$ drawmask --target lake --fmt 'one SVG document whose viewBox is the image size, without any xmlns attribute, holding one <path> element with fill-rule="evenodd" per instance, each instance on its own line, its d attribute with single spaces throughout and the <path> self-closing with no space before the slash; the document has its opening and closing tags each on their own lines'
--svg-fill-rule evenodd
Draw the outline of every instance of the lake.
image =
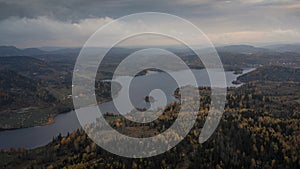
<svg viewBox="0 0 300 169">
<path fill-rule="evenodd" d="M 0 133 L 0 148 L 17 148 L 22 147 L 30 149 L 46 145 L 47 144 L 52 141 L 53 137 L 58 136 L 60 132 L 63 136 L 77 129 L 81 128 L 79 123 L 75 111 L 68 112 L 70 113 L 61 114 L 57 116 L 52 124 L 45 126 L 39 126 L 28 128 L 19 129 L 2 131 Z M 144 99 L 153 89 L 160 89 L 165 92 L 167 101 L 169 103 L 176 100 L 173 96 L 174 90 L 178 87 L 175 81 L 169 74 L 162 72 L 155 72 L 151 71 L 145 75 L 135 77 L 130 86 L 130 98 L 134 106 L 138 108 L 149 108 L 150 103 L 145 102 Z M 199 86 L 209 86 L 209 79 L 207 73 L 205 69 L 193 69 L 192 71 L 195 76 Z M 101 112 L 110 112 L 118 114 L 118 112 L 114 106 L 113 102 L 111 100 L 110 102 L 106 102 L 99 105 Z M 235 80 L 240 75 L 237 75 L 232 71 L 225 72 L 228 86 L 238 86 L 231 83 Z M 184 70 L 175 72 L 177 77 L 185 78 L 186 70 Z M 155 102 L 151 104 L 151 108 L 155 108 L 163 106 L 160 102 Z M 254 70 L 253 68 L 251 69 L 245 69 L 243 73 L 246 73 Z M 127 77 L 120 77 L 116 80 L 127 80 Z M 120 112 L 122 114 L 129 112 Z"/>
</svg>

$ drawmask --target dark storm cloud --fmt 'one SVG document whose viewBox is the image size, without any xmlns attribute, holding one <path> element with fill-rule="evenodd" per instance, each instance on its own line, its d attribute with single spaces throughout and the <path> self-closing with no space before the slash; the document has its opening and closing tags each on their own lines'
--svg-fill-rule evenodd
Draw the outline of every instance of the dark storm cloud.
<svg viewBox="0 0 300 169">
<path fill-rule="evenodd" d="M 262 16 L 263 17 L 267 15 L 270 8 L 275 6 L 280 7 L 297 1 L 293 0 L 234 0 L 230 1 L 220 0 L 184 0 L 186 1 L 178 0 L 63 0 L 21 0 L 23 1 L 15 0 L 0 0 L 0 21 L 10 17 L 31 18 L 35 18 L 41 16 L 45 16 L 59 20 L 77 22 L 82 19 L 97 17 L 110 17 L 115 18 L 137 12 L 147 12 L 151 11 L 156 12 L 162 12 L 169 13 L 189 18 L 195 18 L 207 20 L 210 19 L 218 21 L 223 18 L 227 20 L 233 20 L 238 21 L 247 19 L 248 22 L 255 22 L 256 17 Z M 299 15 L 299 9 L 294 11 L 284 11 L 287 16 L 289 13 Z M 280 11 L 283 11 L 280 9 L 276 9 Z"/>
<path fill-rule="evenodd" d="M 285 17 L 294 16 L 292 17 L 299 16 L 300 12 L 299 8 L 295 10 L 287 10 L 280 8 L 287 5 L 296 3 L 298 0 L 226 0 L 155 0 L 21 0 L 0 0 L 0 21 L 11 17 L 28 18 L 36 18 L 40 16 L 44 16 L 58 20 L 65 21 L 77 22 L 83 19 L 105 17 L 117 18 L 126 15 L 138 12 L 163 12 L 177 15 L 188 19 L 191 18 L 196 19 L 200 22 L 204 22 L 208 21 L 215 22 L 227 22 L 236 23 L 235 27 L 238 29 L 242 25 L 251 27 L 254 24 L 259 27 L 265 27 L 266 22 L 270 22 L 267 18 L 273 17 L 276 19 L 277 15 L 285 23 L 290 21 Z M 244 24 L 238 24 L 242 22 Z"/>
<path fill-rule="evenodd" d="M 26 0 L 20 1 L 14 0 L 6 1 L 0 0 L 0 19 L 6 19 L 10 17 L 31 18 L 36 18 L 40 16 L 45 16 L 54 18 L 60 20 L 76 20 L 83 19 L 87 17 L 98 16 L 104 15 L 107 11 L 110 5 L 114 4 L 114 2 L 110 0 L 110 1 L 103 0 L 99 1 L 87 0 L 74 0 L 76 1 L 68 0 L 63 1 L 55 0 Z"/>
<path fill-rule="evenodd" d="M 35 18 L 39 16 L 45 16 L 52 17 L 59 20 L 65 20 L 79 21 L 77 20 L 93 17 L 103 17 L 107 16 L 112 17 L 118 17 L 129 14 L 139 12 L 148 12 L 146 11 L 163 12 L 176 14 L 189 15 L 194 13 L 194 9 L 204 14 L 205 17 L 209 16 L 208 12 L 205 16 L 205 11 L 211 11 L 210 9 L 213 5 L 213 1 L 208 2 L 206 1 L 197 1 L 196 5 L 194 1 L 183 3 L 178 1 L 168 0 L 63 0 L 25 0 L 21 1 L 17 0 L 10 0 L 8 1 L 0 0 L 0 19 L 6 19 L 10 17 L 31 18 Z"/>
<path fill-rule="evenodd" d="M 65 1 L 57 0 L 28 0 L 18 1 L 14 0 L 6 1 L 0 0 L 0 19 L 6 19 L 10 17 L 17 17 L 24 18 L 22 17 L 31 18 L 35 18 L 41 16 L 46 16 L 65 21 L 68 20 L 77 21 L 81 19 L 92 17 L 103 17 L 107 16 L 116 17 L 129 13 L 137 11 L 142 11 L 142 9 L 139 9 L 139 5 L 130 6 L 131 0 L 69 0 L 63 0 Z"/>
</svg>

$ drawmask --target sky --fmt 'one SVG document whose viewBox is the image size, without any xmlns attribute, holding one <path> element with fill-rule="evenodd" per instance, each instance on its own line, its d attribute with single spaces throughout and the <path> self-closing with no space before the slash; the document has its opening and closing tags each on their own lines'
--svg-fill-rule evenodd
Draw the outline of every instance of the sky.
<svg viewBox="0 0 300 169">
<path fill-rule="evenodd" d="M 21 48 L 30 47 L 55 46 L 72 47 L 81 47 L 93 33 L 102 26 L 111 22 L 123 16 L 135 13 L 144 12 L 160 12 L 172 14 L 186 19 L 194 24 L 205 33 L 214 44 L 253 44 L 296 43 L 300 42 L 300 0 L 63 0 L 65 1 L 57 0 L 0 0 L 0 45 L 13 45 Z M 119 34 L 124 31 L 121 26 L 120 29 L 116 29 L 114 33 Z M 166 45 L 168 42 L 162 41 L 159 45 Z M 113 35 L 108 33 L 106 39 Z"/>
</svg>

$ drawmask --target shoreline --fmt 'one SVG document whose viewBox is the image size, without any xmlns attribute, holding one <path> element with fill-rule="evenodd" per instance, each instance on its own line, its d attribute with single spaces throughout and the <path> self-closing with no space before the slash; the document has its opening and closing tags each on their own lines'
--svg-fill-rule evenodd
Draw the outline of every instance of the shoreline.
<svg viewBox="0 0 300 169">
<path fill-rule="evenodd" d="M 37 127 L 47 126 L 52 124 L 56 121 L 55 120 L 59 115 L 71 113 L 72 111 L 76 111 L 75 110 L 74 108 L 70 108 L 70 110 L 68 111 L 64 111 L 57 113 L 56 113 L 52 115 L 47 120 L 47 122 L 44 122 L 40 124 L 36 125 L 28 126 L 24 127 L 20 127 L 4 128 L 0 128 L 0 132 L 7 131 L 17 130 L 30 128 Z M 97 103 L 97 105 L 111 101 L 113 100 L 111 99 L 105 99 L 104 101 L 100 102 Z M 96 105 L 92 105 L 90 106 L 94 106 Z"/>
<path fill-rule="evenodd" d="M 55 123 L 55 118 L 61 114 L 65 114 L 70 113 L 70 112 L 75 110 L 74 108 L 70 108 L 70 110 L 68 111 L 64 111 L 57 113 L 56 113 L 52 115 L 51 116 L 47 121 L 37 125 L 28 126 L 24 127 L 20 127 L 6 128 L 0 128 L 0 132 L 7 131 L 23 129 L 35 127 L 38 127 L 50 125 L 54 123 Z M 239 76 L 249 72 L 254 71 L 250 69 L 256 69 L 252 67 L 250 68 L 242 68 L 243 71 L 247 70 L 248 69 L 252 71 L 250 71 L 248 71 L 244 73 L 244 72 L 241 74 L 239 74 Z M 100 104 L 111 101 L 112 99 L 110 98 L 108 99 L 103 100 L 105 101 L 99 102 L 96 104 Z M 234 87 L 239 87 L 245 83 L 242 83 L 242 84 L 236 86 Z M 150 71 L 154 71 L 156 70 L 152 70 Z M 203 69 L 198 69 L 200 70 L 204 69 L 202 68 Z M 146 72 L 145 76 L 147 74 Z M 230 71 L 233 72 L 235 71 Z"/>
</svg>

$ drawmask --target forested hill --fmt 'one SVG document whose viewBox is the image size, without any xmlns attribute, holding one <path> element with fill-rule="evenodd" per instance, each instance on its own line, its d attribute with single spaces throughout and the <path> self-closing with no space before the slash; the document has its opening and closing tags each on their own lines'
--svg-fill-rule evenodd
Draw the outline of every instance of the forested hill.
<svg viewBox="0 0 300 169">
<path fill-rule="evenodd" d="M 12 56 L 0 57 L 0 130 L 5 129 L 11 129 L 36 126 L 37 125 L 50 124 L 57 114 L 67 112 L 73 109 L 71 85 L 72 81 L 72 75 L 74 60 L 68 61 L 67 56 L 63 57 L 58 57 L 62 55 L 57 55 L 57 57 L 49 59 L 41 58 L 37 58 L 26 56 Z M 101 79 L 106 78 L 112 74 L 109 72 L 101 71 L 96 84 L 97 98 L 100 103 L 111 99 L 108 91 L 110 91 L 110 83 L 101 83 Z"/>
<path fill-rule="evenodd" d="M 55 115 L 62 112 L 70 111 L 70 108 L 62 103 L 45 87 L 42 84 L 40 80 L 36 79 L 29 78 L 25 76 L 10 70 L 5 69 L 0 71 L 0 129 L 9 129 L 27 127 L 38 125 L 47 124 L 52 121 Z"/>
<path fill-rule="evenodd" d="M 34 105 L 40 105 L 42 101 L 45 104 L 50 104 L 57 101 L 54 96 L 51 95 L 47 90 L 42 87 L 40 82 L 37 80 L 28 78 L 13 71 L 9 70 L 0 70 L 0 111 L 4 109 L 7 110 L 11 108 L 13 104 L 15 109 L 17 108 L 28 107 Z"/>
<path fill-rule="evenodd" d="M 287 81 L 300 82 L 300 68 L 287 67 L 281 66 L 264 66 L 259 68 L 258 68 L 254 71 L 248 73 L 238 77 L 238 80 L 242 82 L 259 81 L 270 81 L 283 82 Z"/>
</svg>

